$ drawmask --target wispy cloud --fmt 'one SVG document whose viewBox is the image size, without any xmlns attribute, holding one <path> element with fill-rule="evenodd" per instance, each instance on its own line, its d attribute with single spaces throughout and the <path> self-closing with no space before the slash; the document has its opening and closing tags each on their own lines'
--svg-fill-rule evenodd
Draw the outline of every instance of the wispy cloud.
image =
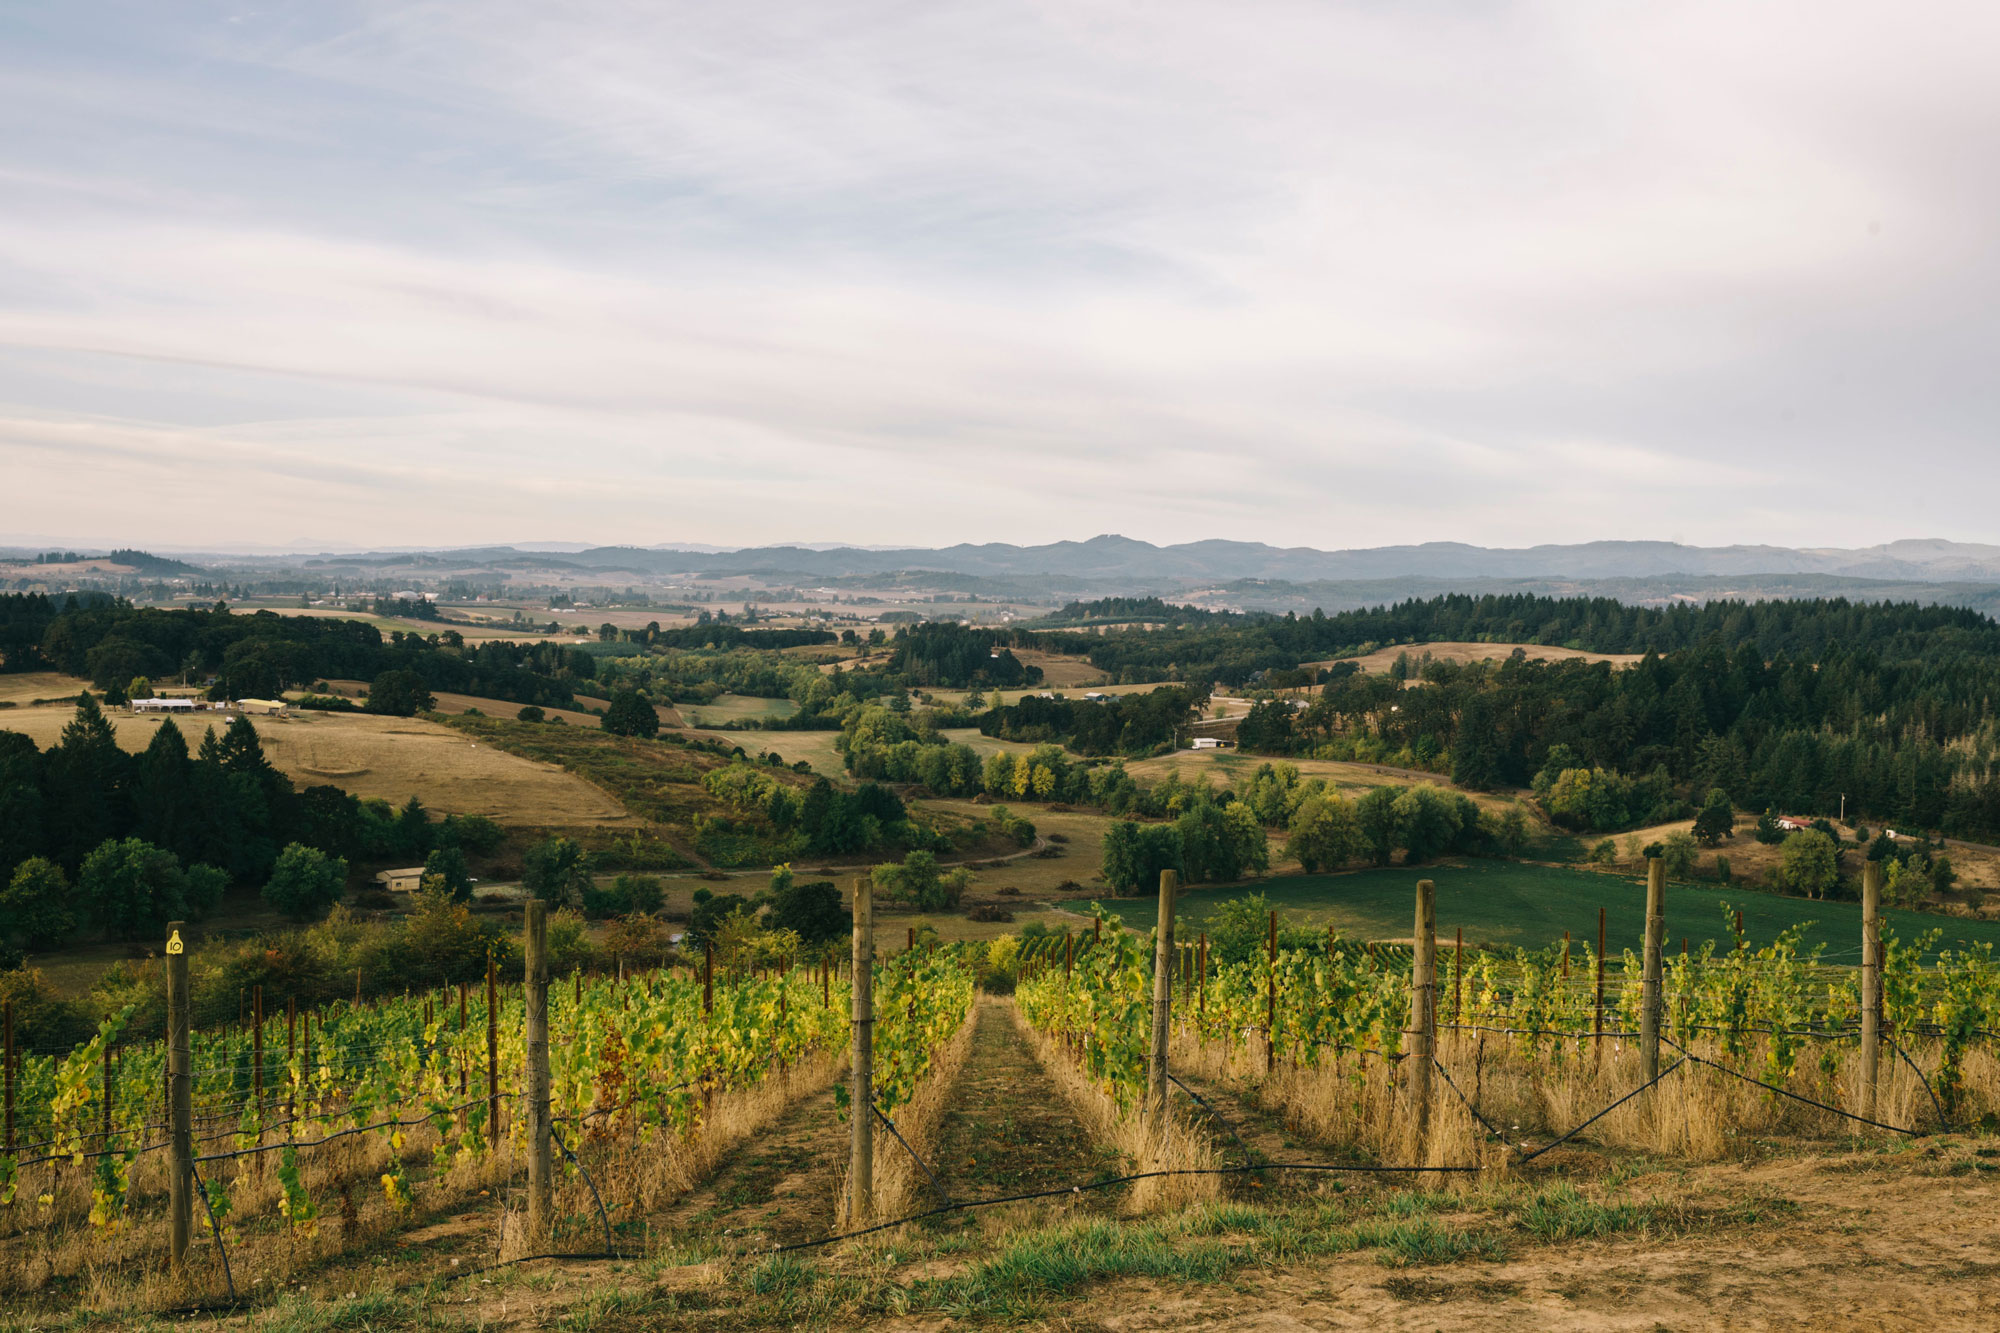
<svg viewBox="0 0 2000 1333">
<path fill-rule="evenodd" d="M 1611 12 L 1575 6 L 784 4 L 751 7 L 451 0 L 248 9 L 198 3 L 43 11 L 1 54 L 0 463 L 42 497 L 32 524 L 183 543 L 347 532 L 353 542 L 561 537 L 742 542 L 809 535 L 858 541 L 1041 540 L 1113 530 L 1164 541 L 1218 535 L 1322 546 L 1433 539 L 1515 543 L 1627 535 L 1854 544 L 1914 533 L 1987 536 L 1996 400 L 1984 355 L 1996 331 L 1990 63 L 2000 12 L 1959 4 L 1919 25 L 1887 7 L 1681 5 Z M 199 479 L 221 467 L 274 501 L 246 507 Z M 91 458 L 137 493 L 78 483 L 64 461 Z M 1952 485 L 1856 486 L 1880 468 Z"/>
</svg>

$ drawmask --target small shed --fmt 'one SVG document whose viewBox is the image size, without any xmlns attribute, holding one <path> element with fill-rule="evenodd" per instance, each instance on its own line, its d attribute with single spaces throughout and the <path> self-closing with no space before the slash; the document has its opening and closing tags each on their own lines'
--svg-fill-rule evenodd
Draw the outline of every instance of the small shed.
<svg viewBox="0 0 2000 1333">
<path fill-rule="evenodd" d="M 415 893 L 420 889 L 424 872 L 424 866 L 382 870 L 375 877 L 378 888 L 384 891 L 395 893 Z"/>
</svg>

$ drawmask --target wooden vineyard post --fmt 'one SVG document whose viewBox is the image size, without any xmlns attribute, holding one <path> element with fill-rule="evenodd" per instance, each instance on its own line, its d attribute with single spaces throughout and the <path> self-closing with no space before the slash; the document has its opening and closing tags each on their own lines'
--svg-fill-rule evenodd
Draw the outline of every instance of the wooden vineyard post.
<svg viewBox="0 0 2000 1333">
<path fill-rule="evenodd" d="M 1172 966 L 1174 958 L 1174 917 L 1178 875 L 1176 871 L 1167 868 L 1160 876 L 1155 952 L 1151 1045 L 1148 1076 L 1149 1105 L 1148 1114 L 1154 1117 L 1153 1136 L 1160 1165 L 1166 1160 L 1169 1135 L 1168 1096 L 1168 1052 L 1172 1004 Z"/>
<path fill-rule="evenodd" d="M 1863 899 L 1861 972 L 1860 1115 L 1871 1120 L 1876 1118 L 1878 1090 L 1882 1004 L 1880 899 L 1881 895 L 1881 863 L 1868 861 L 1863 868 L 1862 895 Z"/>
<path fill-rule="evenodd" d="M 1416 887 L 1410 1024 L 1408 1054 L 1410 1076 L 1408 1083 L 1417 1160 L 1421 1164 L 1428 1147 L 1436 1031 L 1436 980 L 1435 893 L 1433 881 L 1421 879 Z"/>
<path fill-rule="evenodd" d="M 1455 945 L 1454 962 L 1453 1022 L 1455 1027 L 1462 1023 L 1463 940 L 1464 932 L 1462 926 L 1457 928 Z"/>
<path fill-rule="evenodd" d="M 874 1018 L 872 1003 L 873 924 L 872 883 L 868 877 L 857 877 L 853 886 L 851 1128 L 849 1228 L 868 1225 L 872 1213 L 873 1095 L 872 1047 Z"/>
<path fill-rule="evenodd" d="M 457 1125 L 460 1133 L 464 1132 L 467 1116 L 469 1069 L 469 1058 L 465 1046 L 465 1035 L 468 1030 L 468 1005 L 467 1001 L 468 987 L 462 980 L 458 985 L 459 1008 L 458 1023 L 459 1044 L 458 1097 L 460 1108 L 457 1115 Z"/>
<path fill-rule="evenodd" d="M 1264 1075 L 1269 1078 L 1275 1071 L 1277 926 L 1275 909 L 1269 913 L 1267 938 L 1267 1021 L 1265 1026 Z"/>
<path fill-rule="evenodd" d="M 253 1050 L 253 1098 L 256 1114 L 258 1148 L 263 1146 L 267 1112 L 264 1097 L 264 1010 L 261 984 L 256 984 L 252 992 Z M 260 1152 L 254 1157 L 255 1171 L 260 1180 L 263 1174 L 265 1154 Z"/>
<path fill-rule="evenodd" d="M 287 997 L 287 1065 L 286 1084 L 288 1091 L 286 1118 L 288 1122 L 296 1120 L 298 1081 L 291 1069 L 298 1057 L 298 1042 L 297 1003 L 295 994 Z M 288 1135 L 296 1137 L 296 1129 L 288 1129 Z"/>
<path fill-rule="evenodd" d="M 1662 956 L 1665 923 L 1664 916 L 1665 875 L 1663 860 L 1656 856 L 1647 860 L 1647 899 L 1643 959 L 1640 1045 L 1642 1081 L 1650 1083 L 1659 1077 L 1660 1030 L 1662 1019 Z"/>
<path fill-rule="evenodd" d="M 525 1087 L 528 1147 L 527 1175 L 528 1179 L 527 1224 L 530 1245 L 539 1245 L 547 1238 L 552 1218 L 552 1182 L 546 940 L 546 904 L 538 899 L 527 902 L 524 926 Z"/>
<path fill-rule="evenodd" d="M 15 1055 L 12 999 L 8 999 L 0 1007 L 0 1039 L 5 1041 L 0 1053 L 0 1071 L 4 1071 L 4 1095 L 5 1102 L 4 1149 L 10 1156 L 14 1153 L 16 1141 L 15 1128 Z"/>
<path fill-rule="evenodd" d="M 166 947 L 168 1116 L 170 1157 L 169 1176 L 170 1269 L 176 1276 L 183 1275 L 192 1234 L 193 1175 L 190 1025 L 187 957 L 181 933 L 184 922 L 169 922 Z"/>
<path fill-rule="evenodd" d="M 703 982 L 703 994 L 702 1009 L 705 1017 L 712 1013 L 714 953 L 713 940 L 709 939 L 704 945 Z"/>
<path fill-rule="evenodd" d="M 497 1149 L 499 1138 L 499 1118 L 500 1104 L 498 1076 L 497 975 L 497 962 L 489 952 L 487 975 L 486 1025 L 487 1029 L 487 1135 L 489 1147 Z"/>
<path fill-rule="evenodd" d="M 1205 931 L 1199 935 L 1197 970 L 1197 1006 L 1199 1014 L 1205 1016 L 1205 998 L 1208 951 L 1208 943 Z"/>
<path fill-rule="evenodd" d="M 1595 969 L 1594 1011 L 1593 1032 L 1595 1040 L 1593 1050 L 1601 1050 L 1604 1026 L 1605 976 L 1605 953 L 1607 945 L 1607 917 L 1605 908 L 1600 907 Z"/>
</svg>

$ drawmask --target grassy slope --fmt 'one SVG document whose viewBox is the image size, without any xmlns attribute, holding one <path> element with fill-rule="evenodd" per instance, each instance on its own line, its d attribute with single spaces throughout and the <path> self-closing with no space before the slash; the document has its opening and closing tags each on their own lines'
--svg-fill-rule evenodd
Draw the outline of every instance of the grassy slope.
<svg viewBox="0 0 2000 1333">
<path fill-rule="evenodd" d="M 1447 938 L 1463 926 L 1468 943 L 1533 947 L 1559 940 L 1566 929 L 1578 939 L 1595 938 L 1598 908 L 1605 907 L 1611 948 L 1637 947 L 1643 932 L 1644 880 L 1543 865 L 1477 860 L 1457 864 L 1371 870 L 1347 874 L 1278 876 L 1257 885 L 1183 891 L 1181 911 L 1196 920 L 1223 899 L 1261 890 L 1289 919 L 1336 926 L 1342 933 L 1363 938 L 1408 939 L 1412 929 L 1414 883 L 1423 877 L 1436 881 L 1438 931 Z M 1813 921 L 1805 936 L 1808 943 L 1825 943 L 1830 958 L 1860 947 L 1859 903 L 1801 900 L 1747 889 L 1674 884 L 1667 893 L 1667 930 L 1671 949 L 1684 937 L 1695 947 L 1707 938 L 1726 939 L 1722 903 L 1741 910 L 1752 941 L 1763 942 L 1793 923 Z M 1890 910 L 1885 922 L 1906 940 L 1935 928 L 1943 930 L 1947 948 L 1966 942 L 2000 943 L 2000 923 Z M 1130 925 L 1149 930 L 1157 918 L 1153 900 L 1119 900 L 1113 907 Z"/>
</svg>

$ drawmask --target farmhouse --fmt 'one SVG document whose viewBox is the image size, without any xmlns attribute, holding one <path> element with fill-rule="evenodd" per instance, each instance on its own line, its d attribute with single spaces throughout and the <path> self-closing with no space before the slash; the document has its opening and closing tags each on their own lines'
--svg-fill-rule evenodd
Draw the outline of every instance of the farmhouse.
<svg viewBox="0 0 2000 1333">
<path fill-rule="evenodd" d="M 1197 750 L 1225 748 L 1229 742 L 1217 737 L 1195 737 L 1192 741 L 1191 748 Z"/>
<path fill-rule="evenodd" d="M 192 699 L 184 698 L 155 698 L 131 700 L 129 704 L 131 711 L 138 713 L 154 712 L 171 713 L 193 712 L 196 705 Z"/>
<path fill-rule="evenodd" d="M 1806 830 L 1811 828 L 1813 820 L 1805 817 L 1785 815 L 1778 817 L 1776 822 L 1779 829 L 1789 832 Z"/>
<path fill-rule="evenodd" d="M 383 891 L 402 893 L 415 893 L 420 889 L 424 870 L 422 866 L 385 870 L 378 873 L 375 878 L 378 887 Z"/>
</svg>

